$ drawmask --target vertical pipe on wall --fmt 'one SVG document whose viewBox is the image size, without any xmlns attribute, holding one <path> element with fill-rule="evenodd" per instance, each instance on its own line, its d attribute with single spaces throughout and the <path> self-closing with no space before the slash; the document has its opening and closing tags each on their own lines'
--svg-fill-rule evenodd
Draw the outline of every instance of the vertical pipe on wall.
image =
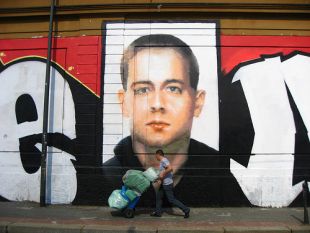
<svg viewBox="0 0 310 233">
<path fill-rule="evenodd" d="M 49 105 L 50 77 L 51 51 L 52 41 L 53 25 L 53 21 L 55 4 L 55 0 L 51 0 L 50 15 L 49 27 L 48 38 L 48 49 L 47 53 L 46 70 L 45 84 L 44 99 L 43 123 L 42 142 L 42 146 L 41 167 L 41 171 L 40 192 L 40 205 L 41 207 L 46 206 L 46 166 L 47 151 L 48 133 L 47 134 L 48 127 Z"/>
<path fill-rule="evenodd" d="M 304 212 L 304 224 L 309 224 L 309 220 L 307 206 L 308 199 L 309 189 L 307 182 L 308 181 L 304 181 L 303 186 L 302 184 L 303 188 L 303 196 Z"/>
</svg>

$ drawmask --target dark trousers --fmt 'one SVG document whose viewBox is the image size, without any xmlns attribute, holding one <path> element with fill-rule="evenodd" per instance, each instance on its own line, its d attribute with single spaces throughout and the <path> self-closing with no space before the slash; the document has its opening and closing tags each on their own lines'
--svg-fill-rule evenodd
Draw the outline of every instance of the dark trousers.
<svg viewBox="0 0 310 233">
<path fill-rule="evenodd" d="M 160 214 L 162 210 L 162 204 L 163 194 L 165 193 L 166 196 L 169 202 L 173 205 L 179 208 L 185 213 L 189 212 L 189 208 L 184 205 L 184 204 L 175 198 L 173 190 L 173 184 L 169 184 L 171 185 L 162 185 L 156 193 L 156 212 Z"/>
</svg>

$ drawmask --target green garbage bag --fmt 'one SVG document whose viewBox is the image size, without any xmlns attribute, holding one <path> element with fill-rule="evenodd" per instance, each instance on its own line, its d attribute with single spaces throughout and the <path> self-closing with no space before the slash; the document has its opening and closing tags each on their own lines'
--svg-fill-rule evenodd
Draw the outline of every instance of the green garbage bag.
<svg viewBox="0 0 310 233">
<path fill-rule="evenodd" d="M 111 208 L 122 209 L 128 205 L 128 201 L 121 195 L 121 190 L 114 190 L 111 194 L 108 199 L 108 203 Z"/>
<path fill-rule="evenodd" d="M 157 179 L 158 179 L 159 174 L 159 170 L 154 168 L 155 167 L 149 167 L 145 172 L 144 170 L 143 174 L 148 180 L 152 182 L 156 180 Z"/>
<path fill-rule="evenodd" d="M 128 170 L 124 176 L 123 177 L 123 181 L 126 187 L 141 194 L 146 191 L 149 187 L 150 185 L 150 181 L 144 176 L 142 171 L 136 170 Z"/>
</svg>

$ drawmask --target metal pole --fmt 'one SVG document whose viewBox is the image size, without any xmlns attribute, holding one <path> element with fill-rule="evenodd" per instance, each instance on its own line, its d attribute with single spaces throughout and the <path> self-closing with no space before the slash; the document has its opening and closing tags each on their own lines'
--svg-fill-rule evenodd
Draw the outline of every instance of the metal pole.
<svg viewBox="0 0 310 233">
<path fill-rule="evenodd" d="M 303 186 L 302 184 L 303 188 L 303 193 L 304 209 L 304 224 L 309 224 L 309 220 L 307 206 L 307 197 L 309 193 L 309 188 L 307 182 L 308 181 L 304 181 Z"/>
<path fill-rule="evenodd" d="M 44 97 L 44 101 L 43 122 L 42 145 L 41 167 L 41 174 L 40 195 L 40 206 L 42 207 L 46 206 L 46 169 L 47 147 L 47 139 L 48 135 L 47 132 L 48 126 L 49 104 L 49 100 L 50 78 L 50 71 L 52 39 L 53 27 L 53 21 L 55 4 L 55 0 L 51 0 L 50 15 L 49 27 L 48 42 L 48 48 L 46 66 L 45 88 Z"/>
</svg>

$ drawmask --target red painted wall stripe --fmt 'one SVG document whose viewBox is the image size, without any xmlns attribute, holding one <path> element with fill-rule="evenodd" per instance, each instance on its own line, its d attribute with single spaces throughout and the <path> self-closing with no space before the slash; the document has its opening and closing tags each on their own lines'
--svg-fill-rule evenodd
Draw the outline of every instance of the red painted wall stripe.
<svg viewBox="0 0 310 233">
<path fill-rule="evenodd" d="M 221 36 L 220 40 L 221 57 L 221 68 L 224 73 L 228 73 L 237 65 L 243 62 L 254 60 L 259 58 L 263 55 L 270 55 L 278 53 L 285 55 L 297 50 L 297 51 L 310 52 L 310 37 L 292 36 Z"/>
<path fill-rule="evenodd" d="M 74 78 L 82 83 L 96 95 L 100 97 L 101 61 L 101 36 L 86 36 L 84 37 L 54 38 L 53 41 L 53 51 L 52 60 L 57 63 L 62 67 Z M 0 55 L 1 61 L 5 64 L 16 59 L 28 56 L 38 56 L 46 58 L 47 56 L 47 38 L 37 38 L 33 39 L 10 39 L 0 40 Z"/>
</svg>

